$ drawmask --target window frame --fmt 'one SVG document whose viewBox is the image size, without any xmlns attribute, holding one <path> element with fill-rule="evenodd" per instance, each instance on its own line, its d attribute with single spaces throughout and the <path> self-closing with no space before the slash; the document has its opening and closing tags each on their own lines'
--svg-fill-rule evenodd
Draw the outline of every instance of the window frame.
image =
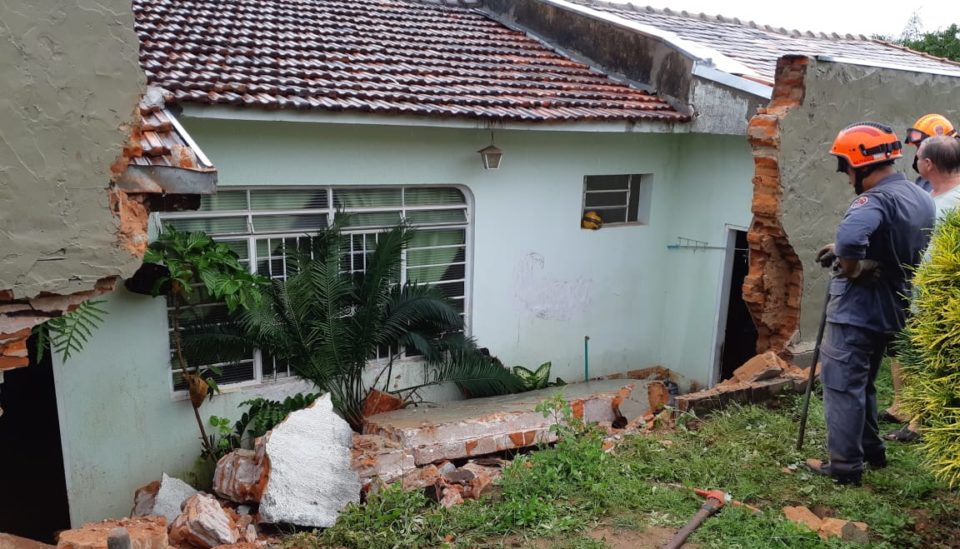
<svg viewBox="0 0 960 549">
<path fill-rule="evenodd" d="M 610 174 L 594 174 L 584 175 L 581 193 L 581 199 L 580 220 L 587 211 L 597 211 L 602 218 L 602 210 L 624 210 L 626 221 L 603 221 L 603 227 L 645 226 L 650 225 L 650 219 L 654 173 L 614 173 Z M 588 194 L 622 193 L 627 192 L 625 205 L 609 206 L 586 206 Z M 597 190 L 588 190 L 588 180 L 595 177 L 626 177 L 627 189 Z M 629 221 L 631 198 L 634 192 L 637 196 L 637 221 Z M 636 180 L 636 190 L 632 187 Z"/>
<path fill-rule="evenodd" d="M 468 336 L 472 335 L 474 216 L 474 198 L 468 188 L 460 184 L 431 184 L 361 185 L 252 185 L 220 186 L 219 191 L 246 191 L 245 210 L 195 211 L 169 212 L 155 215 L 159 232 L 167 221 L 179 219 L 208 219 L 245 217 L 245 233 L 214 233 L 209 235 L 217 242 L 247 242 L 247 258 L 240 261 L 246 262 L 249 272 L 257 274 L 257 263 L 261 260 L 257 253 L 258 241 L 310 237 L 310 232 L 285 230 L 255 232 L 254 217 L 323 214 L 329 227 L 339 214 L 398 212 L 400 221 L 407 221 L 407 212 L 449 210 L 464 210 L 464 222 L 415 223 L 413 229 L 443 230 L 460 229 L 464 231 L 464 243 L 440 247 L 463 247 L 465 259 L 435 266 L 462 265 L 464 269 L 463 278 L 440 282 L 446 284 L 463 283 L 463 311 L 464 333 Z M 284 191 L 288 190 L 326 190 L 326 206 L 321 208 L 298 208 L 271 210 L 258 210 L 253 208 L 250 191 Z M 359 189 L 370 190 L 385 189 L 394 190 L 400 188 L 400 205 L 385 207 L 335 207 L 334 202 L 334 191 Z M 264 375 L 262 350 L 257 349 L 253 356 L 253 379 L 221 385 L 221 392 L 227 393 L 279 383 L 293 382 L 299 380 L 289 369 L 285 375 L 279 375 L 276 369 L 272 375 Z M 463 203 L 452 204 L 406 206 L 406 190 L 416 188 L 441 188 L 456 189 L 463 197 Z M 354 227 L 343 227 L 343 235 L 374 234 L 382 232 L 394 225 L 362 225 Z M 172 368 L 168 377 L 171 394 L 174 399 L 189 398 L 186 389 L 177 390 L 174 381 L 176 369 Z M 402 253 L 401 283 L 408 281 L 407 248 Z M 380 357 L 368 361 L 368 366 L 386 365 L 388 358 Z M 394 363 L 420 362 L 420 357 L 403 357 Z M 165 307 L 168 340 L 171 328 L 169 324 L 169 307 Z M 263 273 L 268 279 L 282 278 Z M 430 267 L 435 265 L 419 265 L 414 268 Z"/>
</svg>

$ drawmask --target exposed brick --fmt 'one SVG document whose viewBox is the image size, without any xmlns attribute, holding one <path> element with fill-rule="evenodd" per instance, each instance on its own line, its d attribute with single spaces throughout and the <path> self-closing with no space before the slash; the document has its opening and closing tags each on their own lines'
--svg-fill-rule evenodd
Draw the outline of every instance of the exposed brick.
<svg viewBox="0 0 960 549">
<path fill-rule="evenodd" d="M 783 508 L 783 512 L 786 518 L 792 522 L 802 525 L 814 532 L 818 532 L 823 522 L 824 521 L 805 506 L 797 506 L 795 507 L 789 506 Z"/>
<path fill-rule="evenodd" d="M 868 528 L 867 524 L 860 522 L 855 522 L 834 518 L 827 518 L 823 520 L 818 533 L 823 540 L 835 537 L 839 538 L 843 541 L 851 544 L 864 545 L 869 544 Z"/>
<path fill-rule="evenodd" d="M 571 403 L 572 412 L 574 417 L 581 418 L 581 420 L 584 416 L 584 402 L 581 400 L 576 400 Z"/>
<path fill-rule="evenodd" d="M 14 357 L 0 356 L 0 370 L 7 370 L 16 368 L 25 367 L 29 365 L 29 361 L 27 358 L 19 357 Z"/>
</svg>

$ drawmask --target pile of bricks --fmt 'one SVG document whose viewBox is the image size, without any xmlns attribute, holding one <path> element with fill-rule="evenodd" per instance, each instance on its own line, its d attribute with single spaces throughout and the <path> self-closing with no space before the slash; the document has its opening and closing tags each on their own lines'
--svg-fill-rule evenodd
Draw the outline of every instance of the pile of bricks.
<svg viewBox="0 0 960 549">
<path fill-rule="evenodd" d="M 744 404 L 768 402 L 784 392 L 804 392 L 808 379 L 808 371 L 789 364 L 778 356 L 776 352 L 768 351 L 749 360 L 736 370 L 731 378 L 720 383 L 709 389 L 676 397 L 676 408 L 681 412 L 693 411 L 697 413 L 702 413 L 723 407 L 733 402 Z"/>
</svg>

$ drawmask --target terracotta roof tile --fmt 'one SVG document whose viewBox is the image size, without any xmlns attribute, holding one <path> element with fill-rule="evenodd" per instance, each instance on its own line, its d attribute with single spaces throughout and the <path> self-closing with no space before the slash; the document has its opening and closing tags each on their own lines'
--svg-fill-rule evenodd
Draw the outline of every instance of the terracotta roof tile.
<svg viewBox="0 0 960 549">
<path fill-rule="evenodd" d="M 638 7 L 631 4 L 617 4 L 596 0 L 572 0 L 580 4 L 676 34 L 681 38 L 716 51 L 738 61 L 759 73 L 765 81 L 772 83 L 777 60 L 782 56 L 790 54 L 811 55 L 824 55 L 904 68 L 908 70 L 932 70 L 949 72 L 960 76 L 960 64 L 861 36 L 815 33 L 775 28 L 750 22 L 745 23 L 736 18 L 655 9 L 650 7 Z"/>
<path fill-rule="evenodd" d="M 466 7 L 423 4 L 405 0 L 134 0 L 135 26 L 141 41 L 140 60 L 150 84 L 170 90 L 175 101 L 290 109 L 320 109 L 532 122 L 657 120 L 679 122 L 690 120 L 655 95 L 627 86 L 559 54 L 521 32 L 506 27 Z"/>
</svg>

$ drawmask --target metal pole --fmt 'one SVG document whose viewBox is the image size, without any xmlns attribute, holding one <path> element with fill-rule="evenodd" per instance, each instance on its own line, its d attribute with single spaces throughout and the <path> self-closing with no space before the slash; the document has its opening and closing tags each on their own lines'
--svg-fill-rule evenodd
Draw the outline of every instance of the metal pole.
<svg viewBox="0 0 960 549">
<path fill-rule="evenodd" d="M 590 337 L 585 335 L 584 338 L 584 382 L 589 381 L 589 341 Z"/>
<path fill-rule="evenodd" d="M 828 278 L 827 289 L 819 325 L 809 373 L 801 415 L 798 437 L 796 445 L 796 450 L 801 450 L 803 445 L 810 401 L 816 373 L 816 368 L 819 361 L 820 347 L 825 329 L 827 313 L 827 309 L 831 298 L 830 289 L 832 278 Z"/>
</svg>

